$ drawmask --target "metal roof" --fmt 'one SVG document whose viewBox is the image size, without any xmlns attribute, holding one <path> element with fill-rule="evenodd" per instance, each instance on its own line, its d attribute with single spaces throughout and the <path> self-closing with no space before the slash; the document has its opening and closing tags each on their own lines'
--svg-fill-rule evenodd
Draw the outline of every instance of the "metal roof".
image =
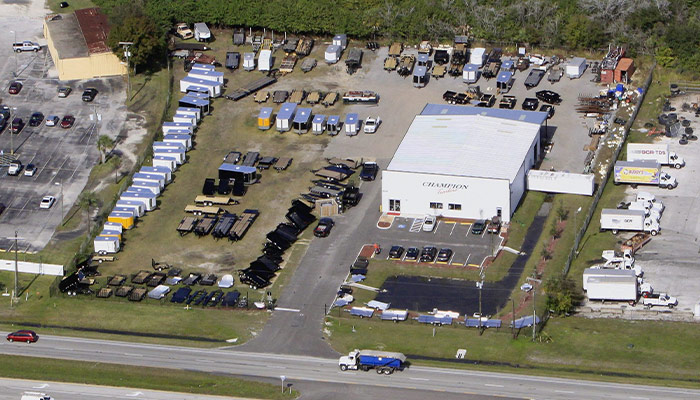
<svg viewBox="0 0 700 400">
<path fill-rule="evenodd" d="M 169 139 L 174 140 L 190 140 L 192 136 L 188 134 L 167 134 L 163 136 L 164 141 L 165 141 Z"/>
<path fill-rule="evenodd" d="M 336 125 L 338 124 L 340 120 L 340 116 L 336 115 L 332 115 L 328 117 L 328 125 Z"/>
<path fill-rule="evenodd" d="M 531 111 L 475 107 L 457 105 L 437 104 L 426 104 L 420 115 L 433 115 L 437 116 L 448 115 L 478 115 L 492 117 L 509 120 L 525 122 L 540 125 L 546 121 L 548 113 Z"/>
<path fill-rule="evenodd" d="M 420 315 L 416 320 L 421 323 L 441 324 L 446 325 L 451 325 L 452 323 L 452 317 L 448 316 L 437 317 L 433 315 Z"/>
<path fill-rule="evenodd" d="M 179 102 L 194 105 L 200 107 L 209 105 L 209 101 L 205 99 L 202 99 L 188 95 L 180 99 Z"/>
<path fill-rule="evenodd" d="M 386 309 L 385 311 L 384 309 L 380 317 L 383 320 L 400 320 L 402 321 L 406 319 L 408 314 L 407 310 L 390 309 Z"/>
<path fill-rule="evenodd" d="M 429 60 L 429 54 L 423 53 L 419 53 L 417 57 L 417 62 L 423 63 L 427 63 Z"/>
<path fill-rule="evenodd" d="M 295 116 L 292 122 L 299 123 L 308 123 L 311 117 L 311 108 L 298 108 Z"/>
<path fill-rule="evenodd" d="M 313 121 L 314 124 L 319 124 L 324 122 L 326 117 L 325 115 L 318 114 L 314 116 Z"/>
<path fill-rule="evenodd" d="M 341 47 L 337 45 L 329 45 L 326 50 L 326 53 L 337 53 L 340 51 Z"/>
<path fill-rule="evenodd" d="M 509 71 L 502 71 L 498 74 L 497 79 L 497 83 L 507 83 L 512 79 L 513 73 Z"/>
<path fill-rule="evenodd" d="M 289 119 L 293 118 L 296 108 L 297 104 L 295 103 L 285 102 L 287 103 L 283 103 L 277 116 L 277 119 Z"/>
<path fill-rule="evenodd" d="M 357 113 L 349 113 L 348 115 L 347 113 L 345 120 L 345 124 L 357 124 L 359 118 Z"/>
<path fill-rule="evenodd" d="M 477 71 L 480 67 L 479 65 L 475 64 L 465 64 L 463 68 L 463 71 Z"/>
<path fill-rule="evenodd" d="M 374 311 L 373 309 L 369 309 L 362 307 L 354 307 L 350 310 L 350 314 L 352 315 L 366 317 L 372 318 Z"/>
<path fill-rule="evenodd" d="M 581 57 L 573 57 L 567 65 L 568 66 L 572 66 L 579 67 L 585 64 L 586 63 L 586 59 Z"/>
<path fill-rule="evenodd" d="M 106 15 L 101 13 L 98 8 L 88 8 L 86 9 L 75 10 L 75 14 L 81 31 L 87 45 L 89 54 L 107 53 L 112 51 L 106 43 L 110 28 Z"/>
<path fill-rule="evenodd" d="M 271 107 L 264 107 L 260 110 L 258 118 L 269 118 L 272 114 L 273 108 Z"/>
<path fill-rule="evenodd" d="M 425 66 L 418 66 L 414 68 L 413 76 L 419 76 L 417 77 L 425 76 L 427 72 L 427 67 Z"/>
<path fill-rule="evenodd" d="M 524 327 L 528 327 L 533 325 L 533 317 L 531 316 L 526 316 L 515 320 L 515 321 L 509 325 L 513 326 L 513 324 L 515 329 L 519 329 Z M 540 320 L 540 318 L 536 316 L 535 319 L 535 324 L 539 324 Z"/>
<path fill-rule="evenodd" d="M 510 183 L 514 180 L 533 144 L 539 136 L 540 124 L 482 115 L 422 115 L 416 116 L 386 170 L 407 172 L 500 179 L 507 179 Z M 485 162 L 485 156 L 494 152 L 498 153 L 499 162 Z M 485 108 L 463 107 L 479 111 Z M 428 154 L 439 154 L 439 157 L 425 156 Z"/>
<path fill-rule="evenodd" d="M 202 99 L 207 100 L 210 98 L 208 90 L 206 90 L 202 92 L 195 92 L 191 91 L 193 89 L 189 89 L 190 91 L 188 91 L 187 96 Z M 220 85 L 222 84 L 218 82 L 214 82 L 215 84 Z"/>
<path fill-rule="evenodd" d="M 209 64 L 196 63 L 192 65 L 192 69 L 202 69 L 212 71 L 214 71 L 216 66 Z"/>
<path fill-rule="evenodd" d="M 188 76 L 196 75 L 214 77 L 223 77 L 225 73 L 218 71 L 213 70 L 209 70 L 197 69 L 193 68 L 188 74 Z"/>
<path fill-rule="evenodd" d="M 222 170 L 231 172 L 250 173 L 254 173 L 257 171 L 255 167 L 248 166 L 238 165 L 227 163 L 222 163 L 220 167 L 219 166 L 219 170 Z"/>
<path fill-rule="evenodd" d="M 194 124 L 187 122 L 183 122 L 165 121 L 167 122 L 163 122 L 162 126 L 165 127 L 179 127 L 192 128 Z"/>
<path fill-rule="evenodd" d="M 191 76 L 187 76 L 183 78 L 182 77 L 181 81 L 198 85 L 201 85 L 202 87 L 211 86 L 219 86 L 222 84 L 219 82 L 210 80 L 206 80 L 198 78 Z"/>
<path fill-rule="evenodd" d="M 501 69 L 507 70 L 510 70 L 514 68 L 514 61 L 512 60 L 505 60 L 502 62 Z"/>
</svg>

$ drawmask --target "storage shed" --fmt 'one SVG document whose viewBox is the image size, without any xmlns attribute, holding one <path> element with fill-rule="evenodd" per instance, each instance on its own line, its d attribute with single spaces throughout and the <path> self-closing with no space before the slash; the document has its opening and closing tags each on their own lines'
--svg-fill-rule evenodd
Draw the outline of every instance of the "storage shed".
<svg viewBox="0 0 700 400">
<path fill-rule="evenodd" d="M 116 205 L 118 207 L 131 209 L 134 214 L 139 218 L 143 216 L 145 212 L 145 207 L 143 203 L 138 201 L 125 200 L 117 200 Z M 106 225 L 109 223 L 105 223 L 105 229 L 113 230 L 113 228 Z M 121 224 L 120 227 L 121 230 Z"/>
<path fill-rule="evenodd" d="M 118 223 L 122 225 L 123 229 L 131 229 L 134 224 L 134 218 L 132 213 L 114 212 L 114 211 L 109 214 L 107 221 Z"/>
<path fill-rule="evenodd" d="M 182 164 L 186 161 L 186 152 L 184 148 L 166 148 L 160 147 L 162 148 L 153 148 L 154 160 L 156 156 L 157 157 L 174 158 L 178 166 Z"/>
<path fill-rule="evenodd" d="M 415 68 L 413 72 L 413 87 L 421 88 L 425 86 L 427 82 L 427 68 L 424 64 Z M 424 55 L 428 54 L 421 54 Z"/>
<path fill-rule="evenodd" d="M 340 116 L 338 115 L 332 115 L 328 117 L 328 121 L 326 125 L 326 129 L 327 129 L 329 135 L 333 136 L 337 135 L 340 131 L 341 127 Z"/>
<path fill-rule="evenodd" d="M 278 114 L 276 118 L 276 129 L 280 132 L 285 132 L 290 130 L 292 126 L 292 122 L 295 114 L 297 104 L 295 103 L 285 102 L 287 103 L 283 103 Z"/>
<path fill-rule="evenodd" d="M 249 52 L 243 54 L 243 69 L 246 71 L 251 71 L 255 70 L 256 66 L 255 59 L 255 53 Z"/>
<path fill-rule="evenodd" d="M 463 83 L 473 83 L 477 82 L 480 76 L 480 72 L 479 67 L 481 66 L 474 64 L 466 64 L 463 68 Z"/>
<path fill-rule="evenodd" d="M 341 51 L 345 49 L 347 46 L 347 35 L 345 34 L 338 34 L 333 37 L 332 44 L 340 47 Z"/>
<path fill-rule="evenodd" d="M 163 142 L 170 143 L 176 143 L 184 146 L 186 150 L 190 150 L 192 147 L 192 136 L 187 134 L 174 134 L 166 134 L 163 138 Z"/>
<path fill-rule="evenodd" d="M 139 189 L 130 187 L 129 189 L 120 196 L 120 200 L 124 200 L 139 201 L 143 203 L 145 208 L 146 212 L 154 210 L 156 207 L 157 202 L 156 195 L 150 192 L 146 191 L 136 191 Z"/>
<path fill-rule="evenodd" d="M 257 170 L 255 167 L 251 166 L 236 165 L 227 163 L 222 163 L 218 170 L 219 179 L 229 180 L 233 179 L 238 182 L 242 181 L 245 185 L 249 185 L 254 183 L 258 181 L 257 174 Z"/>
<path fill-rule="evenodd" d="M 305 133 L 310 129 L 311 125 L 311 120 L 312 116 L 311 112 L 311 108 L 299 108 L 296 112 L 293 122 L 293 127 L 296 132 L 300 134 Z"/>
<path fill-rule="evenodd" d="M 570 79 L 576 79 L 581 77 L 587 67 L 587 64 L 585 58 L 579 57 L 575 57 L 566 65 L 565 72 L 566 76 Z"/>
<path fill-rule="evenodd" d="M 145 189 L 159 196 L 161 192 L 161 187 L 159 183 L 143 179 L 137 178 L 135 177 L 132 182 L 132 186 L 135 188 Z"/>
<path fill-rule="evenodd" d="M 634 62 L 631 58 L 621 58 L 618 63 L 614 71 L 614 81 L 624 83 L 626 84 L 630 82 L 631 77 L 635 71 L 635 67 Z"/>
<path fill-rule="evenodd" d="M 224 73 L 219 71 L 211 70 L 192 69 L 188 74 L 189 77 L 191 77 L 208 81 L 214 81 L 224 85 Z"/>
<path fill-rule="evenodd" d="M 212 97 L 217 97 L 221 95 L 221 90 L 222 84 L 218 82 L 188 76 L 180 79 L 180 91 L 185 93 L 189 91 L 200 91 L 204 90 Z"/>
<path fill-rule="evenodd" d="M 334 64 L 338 62 L 341 56 L 342 52 L 342 50 L 340 46 L 334 45 L 329 45 L 325 51 L 324 59 L 327 64 Z"/>
<path fill-rule="evenodd" d="M 324 115 L 315 115 L 312 121 L 312 133 L 315 135 L 319 135 L 323 133 L 325 131 L 326 127 L 326 116 Z"/>
<path fill-rule="evenodd" d="M 513 73 L 510 71 L 500 71 L 497 77 L 497 89 L 499 93 L 507 93 L 512 86 L 513 82 Z"/>
<path fill-rule="evenodd" d="M 273 114 L 273 107 L 263 107 L 260 111 L 258 116 L 257 123 L 258 128 L 262 130 L 266 130 L 270 129 L 274 121 Z"/>
<path fill-rule="evenodd" d="M 165 181 L 166 185 L 172 181 L 172 171 L 169 169 L 164 167 L 146 166 L 142 166 L 139 172 L 142 173 L 146 173 L 154 175 L 161 176 Z"/>
<path fill-rule="evenodd" d="M 344 124 L 345 130 L 346 135 L 351 136 L 357 135 L 359 128 L 359 118 L 357 113 L 350 113 L 346 115 Z"/>
<path fill-rule="evenodd" d="M 194 132 L 194 128 L 193 124 L 186 122 L 163 122 L 162 126 L 162 130 L 163 134 L 168 134 L 175 130 L 179 133 L 184 130 L 188 131 L 190 135 Z"/>
</svg>

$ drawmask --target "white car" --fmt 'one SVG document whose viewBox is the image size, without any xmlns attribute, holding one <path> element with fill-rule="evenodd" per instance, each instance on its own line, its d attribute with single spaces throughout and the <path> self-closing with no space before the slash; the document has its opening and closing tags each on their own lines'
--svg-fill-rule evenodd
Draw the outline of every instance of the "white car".
<svg viewBox="0 0 700 400">
<path fill-rule="evenodd" d="M 30 177 L 34 176 L 37 170 L 36 166 L 33 164 L 28 164 L 25 169 L 24 172 L 24 176 L 26 176 Z"/>
<path fill-rule="evenodd" d="M 423 223 L 422 228 L 423 232 L 431 232 L 434 230 L 436 223 L 436 217 L 434 216 L 426 216 Z"/>
<path fill-rule="evenodd" d="M 45 122 L 46 126 L 55 126 L 57 125 L 59 121 L 59 117 L 55 115 L 50 115 L 46 118 Z"/>
<path fill-rule="evenodd" d="M 50 209 L 54 204 L 56 200 L 54 196 L 44 196 L 41 201 L 40 206 L 41 209 Z"/>
<path fill-rule="evenodd" d="M 364 123 L 364 133 L 375 133 L 378 127 L 381 123 L 381 119 L 379 117 L 375 118 L 371 117 L 367 117 Z"/>
</svg>

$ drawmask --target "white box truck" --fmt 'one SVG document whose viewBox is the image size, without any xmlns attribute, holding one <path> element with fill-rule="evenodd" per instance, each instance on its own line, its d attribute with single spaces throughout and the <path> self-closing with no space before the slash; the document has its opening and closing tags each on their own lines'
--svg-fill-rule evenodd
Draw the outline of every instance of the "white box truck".
<svg viewBox="0 0 700 400">
<path fill-rule="evenodd" d="M 583 288 L 586 292 L 589 300 L 614 301 L 626 301 L 633 305 L 636 302 L 638 294 L 638 281 L 634 271 L 630 270 L 588 268 L 584 270 L 583 277 Z"/>
<path fill-rule="evenodd" d="M 685 160 L 674 152 L 670 151 L 668 144 L 629 143 L 627 146 L 627 161 L 648 160 L 656 161 L 662 165 L 668 165 L 677 169 L 682 168 L 685 164 Z"/>
<path fill-rule="evenodd" d="M 641 201 L 636 201 L 629 203 L 627 209 L 632 210 L 641 210 L 645 211 L 646 215 L 651 217 L 659 221 L 661 217 L 661 212 L 651 206 L 649 202 Z"/>
<path fill-rule="evenodd" d="M 647 217 L 645 211 L 641 210 L 609 209 L 604 209 L 601 211 L 600 224 L 600 230 L 605 231 L 610 230 L 614 235 L 621 231 L 647 232 L 654 236 L 658 234 L 660 230 L 659 222 L 651 217 Z"/>
<path fill-rule="evenodd" d="M 195 23 L 194 26 L 194 36 L 197 41 L 204 42 L 202 41 L 207 42 L 211 40 L 211 33 L 206 23 Z"/>
<path fill-rule="evenodd" d="M 661 164 L 656 161 L 650 160 L 641 160 L 637 161 L 616 161 L 614 168 L 614 184 L 629 183 L 634 189 L 639 184 L 645 184 L 656 185 L 662 188 L 674 189 L 678 184 L 677 180 L 669 174 L 661 171 Z"/>
</svg>

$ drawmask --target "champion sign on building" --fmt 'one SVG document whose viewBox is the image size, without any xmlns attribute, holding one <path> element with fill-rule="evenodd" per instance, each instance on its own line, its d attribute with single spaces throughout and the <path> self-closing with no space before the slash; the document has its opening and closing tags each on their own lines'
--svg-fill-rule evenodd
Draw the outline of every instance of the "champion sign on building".
<svg viewBox="0 0 700 400">
<path fill-rule="evenodd" d="M 441 189 L 436 193 L 440 194 L 444 194 L 449 193 L 456 192 L 460 190 L 467 190 L 469 187 L 469 185 L 461 184 L 448 183 L 432 182 L 423 182 L 422 186 L 427 187 Z"/>
</svg>

